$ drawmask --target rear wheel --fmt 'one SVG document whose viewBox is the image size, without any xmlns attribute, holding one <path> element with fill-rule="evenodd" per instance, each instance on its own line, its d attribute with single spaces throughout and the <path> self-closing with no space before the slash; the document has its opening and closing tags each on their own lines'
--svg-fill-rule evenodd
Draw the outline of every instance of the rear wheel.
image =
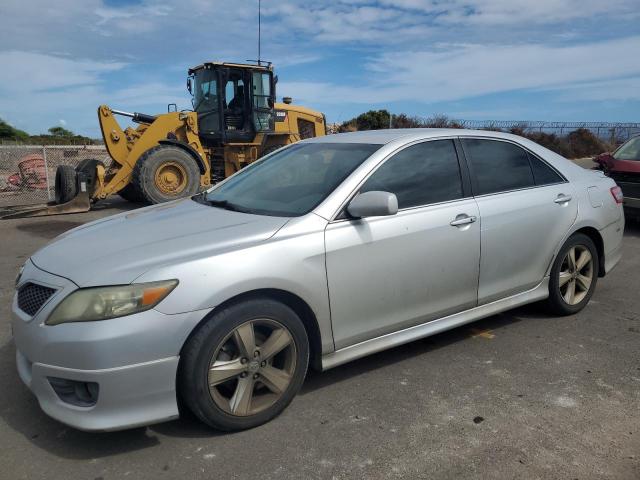
<svg viewBox="0 0 640 480">
<path fill-rule="evenodd" d="M 592 296 L 596 286 L 598 275 L 597 267 L 599 263 L 597 250 L 591 238 L 583 234 L 575 234 L 568 239 L 556 258 L 551 271 L 548 304 L 552 312 L 561 315 L 575 314 L 584 308 Z"/>
<path fill-rule="evenodd" d="M 193 413 L 208 425 L 221 430 L 240 430 L 254 427 L 269 421 L 285 409 L 302 385 L 308 365 L 309 348 L 306 331 L 300 319 L 289 307 L 274 300 L 256 298 L 227 307 L 214 315 L 191 337 L 183 349 L 179 378 L 182 398 Z"/>
<path fill-rule="evenodd" d="M 161 145 L 152 148 L 143 154 L 136 163 L 132 175 L 133 189 L 138 190 L 145 201 L 153 204 L 165 202 L 197 193 L 200 185 L 200 171 L 193 157 L 179 147 Z"/>
<path fill-rule="evenodd" d="M 55 200 L 56 204 L 62 204 L 68 202 L 76 196 L 77 192 L 76 171 L 71 165 L 59 165 L 56 170 L 55 181 Z"/>
</svg>

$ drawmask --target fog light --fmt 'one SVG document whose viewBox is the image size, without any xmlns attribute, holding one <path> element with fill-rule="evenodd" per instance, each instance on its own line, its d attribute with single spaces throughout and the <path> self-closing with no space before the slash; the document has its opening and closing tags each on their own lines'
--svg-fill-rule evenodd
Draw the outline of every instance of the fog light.
<svg viewBox="0 0 640 480">
<path fill-rule="evenodd" d="M 54 377 L 47 377 L 52 387 L 60 399 L 64 402 L 75 406 L 88 407 L 95 405 L 98 399 L 99 387 L 98 383 L 94 382 L 85 382 L 73 380 Z"/>
</svg>

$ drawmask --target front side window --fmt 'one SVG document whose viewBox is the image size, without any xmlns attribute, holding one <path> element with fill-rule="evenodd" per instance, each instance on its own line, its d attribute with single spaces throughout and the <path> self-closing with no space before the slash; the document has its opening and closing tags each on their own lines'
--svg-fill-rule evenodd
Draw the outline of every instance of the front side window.
<svg viewBox="0 0 640 480">
<path fill-rule="evenodd" d="M 360 192 L 375 191 L 385 191 L 397 195 L 399 209 L 427 205 L 462 198 L 463 194 L 461 176 L 455 148 L 452 140 L 439 140 L 421 143 L 407 147 L 390 158 L 375 171 L 362 187 Z"/>
<path fill-rule="evenodd" d="M 203 195 L 192 197 L 197 201 L 221 208 L 255 214 L 278 216 L 299 216 L 307 213 L 317 206 L 367 158 L 382 146 L 377 144 L 333 143 L 304 143 L 294 145 L 274 153 L 263 160 L 253 163 L 218 187 Z"/>
<path fill-rule="evenodd" d="M 473 173 L 476 179 L 476 194 L 481 195 L 532 187 L 535 183 L 527 152 L 523 149 L 513 144 L 501 141 L 485 139 L 461 139 L 465 153 L 471 164 Z"/>
<path fill-rule="evenodd" d="M 635 137 L 624 144 L 614 152 L 613 157 L 617 160 L 640 160 L 640 137 Z"/>
</svg>

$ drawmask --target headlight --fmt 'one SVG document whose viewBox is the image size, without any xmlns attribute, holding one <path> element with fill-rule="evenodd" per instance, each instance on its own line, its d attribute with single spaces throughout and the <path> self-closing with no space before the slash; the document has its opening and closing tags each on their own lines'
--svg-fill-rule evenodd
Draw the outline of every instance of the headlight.
<svg viewBox="0 0 640 480">
<path fill-rule="evenodd" d="M 56 325 L 66 323 L 104 320 L 129 315 L 151 309 L 167 296 L 178 283 L 177 279 L 157 282 L 108 287 L 89 288 L 76 290 L 59 304 L 44 323 L 48 325 Z"/>
<path fill-rule="evenodd" d="M 20 268 L 16 276 L 15 281 L 15 286 L 17 287 L 19 283 L 23 273 L 24 269 L 24 263 Z"/>
</svg>

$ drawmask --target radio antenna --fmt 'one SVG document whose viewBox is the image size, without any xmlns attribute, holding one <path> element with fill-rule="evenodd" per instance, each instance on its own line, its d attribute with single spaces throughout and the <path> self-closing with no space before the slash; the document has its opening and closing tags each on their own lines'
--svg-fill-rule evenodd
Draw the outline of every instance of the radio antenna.
<svg viewBox="0 0 640 480">
<path fill-rule="evenodd" d="M 261 59 L 261 0 L 258 0 L 259 9 L 258 10 L 258 65 L 261 65 L 260 61 Z"/>
</svg>

